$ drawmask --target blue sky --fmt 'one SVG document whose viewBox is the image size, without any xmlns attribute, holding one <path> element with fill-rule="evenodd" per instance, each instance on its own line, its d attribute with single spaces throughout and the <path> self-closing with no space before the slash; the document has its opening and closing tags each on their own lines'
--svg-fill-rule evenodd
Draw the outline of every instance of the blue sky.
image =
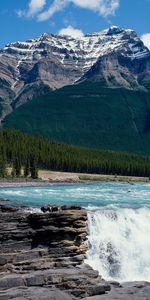
<svg viewBox="0 0 150 300">
<path fill-rule="evenodd" d="M 0 0 L 0 47 L 1 47 L 10 42 L 18 41 L 18 40 L 22 41 L 27 39 L 36 37 L 45 32 L 57 33 L 61 30 L 65 28 L 72 30 L 73 34 L 75 28 L 79 30 L 79 35 L 82 31 L 84 34 L 102 30 L 112 25 L 117 25 L 126 28 L 131 28 L 137 31 L 139 36 L 150 32 L 150 0 Z M 150 41 L 150 34 L 147 36 L 147 40 Z"/>
</svg>

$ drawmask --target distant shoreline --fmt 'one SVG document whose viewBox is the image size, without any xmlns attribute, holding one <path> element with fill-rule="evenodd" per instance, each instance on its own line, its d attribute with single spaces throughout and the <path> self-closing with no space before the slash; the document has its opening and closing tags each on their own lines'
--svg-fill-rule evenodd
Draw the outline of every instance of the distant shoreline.
<svg viewBox="0 0 150 300">
<path fill-rule="evenodd" d="M 147 177 L 139 177 L 127 176 L 111 175 L 89 174 L 76 173 L 58 172 L 49 171 L 41 170 L 40 172 L 39 170 L 39 175 L 40 179 L 36 180 L 22 178 L 10 179 L 1 179 L 0 182 L 0 188 L 13 188 L 27 187 L 48 186 L 64 184 L 75 184 L 82 183 L 87 184 L 99 182 L 118 182 L 131 183 L 129 184 L 136 183 L 150 183 L 150 179 Z"/>
</svg>

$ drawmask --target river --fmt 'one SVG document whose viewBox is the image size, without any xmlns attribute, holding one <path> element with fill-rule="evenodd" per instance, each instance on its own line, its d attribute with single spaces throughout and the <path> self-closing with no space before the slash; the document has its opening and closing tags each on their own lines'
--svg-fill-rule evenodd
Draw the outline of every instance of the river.
<svg viewBox="0 0 150 300">
<path fill-rule="evenodd" d="M 88 249 L 86 262 L 99 272 L 105 279 L 109 280 L 128 281 L 143 280 L 150 281 L 150 193 L 150 184 L 144 183 L 137 183 L 133 184 L 125 183 L 112 183 L 100 182 L 102 183 L 84 184 L 71 184 L 55 185 L 44 187 L 4 188 L 0 189 L 0 198 L 10 199 L 12 203 L 19 205 L 26 205 L 38 210 L 42 205 L 53 204 L 61 205 L 65 204 L 70 205 L 75 204 L 80 205 L 86 208 L 88 213 Z"/>
</svg>

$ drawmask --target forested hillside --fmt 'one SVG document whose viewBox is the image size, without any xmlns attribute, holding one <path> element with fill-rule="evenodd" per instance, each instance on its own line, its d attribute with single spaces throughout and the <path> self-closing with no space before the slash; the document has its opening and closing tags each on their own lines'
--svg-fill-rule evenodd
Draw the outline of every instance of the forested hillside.
<svg viewBox="0 0 150 300">
<path fill-rule="evenodd" d="M 150 92 L 138 91 L 133 91 L 126 89 L 101 87 L 103 86 L 98 82 L 89 82 L 67 87 L 49 93 L 48 95 L 34 99 L 18 108 L 4 120 L 3 127 L 8 128 L 15 128 L 31 134 L 39 134 L 51 140 L 63 143 L 80 146 L 101 149 L 107 149 L 117 151 L 124 151 L 147 155 L 150 155 Z"/>
<path fill-rule="evenodd" d="M 6 176 L 5 171 L 6 165 L 12 166 L 15 172 L 14 176 L 20 176 L 20 168 L 24 168 L 24 176 L 29 176 L 31 171 L 34 179 L 37 177 L 37 168 L 43 169 L 76 172 L 106 174 L 132 175 L 139 176 L 150 176 L 150 158 L 147 157 L 118 152 L 98 150 L 88 148 L 76 147 L 68 145 L 51 142 L 48 140 L 41 137 L 31 136 L 15 130 L 7 129 L 0 131 L 0 177 Z"/>
</svg>

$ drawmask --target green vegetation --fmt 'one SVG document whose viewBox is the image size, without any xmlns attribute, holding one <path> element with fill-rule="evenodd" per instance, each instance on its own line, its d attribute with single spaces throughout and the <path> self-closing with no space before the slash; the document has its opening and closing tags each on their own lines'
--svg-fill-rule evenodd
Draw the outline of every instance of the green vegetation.
<svg viewBox="0 0 150 300">
<path fill-rule="evenodd" d="M 110 174 L 104 175 L 106 174 L 103 174 L 99 175 L 80 175 L 79 178 L 81 181 L 90 181 L 94 182 L 93 181 L 97 182 L 102 181 L 115 181 L 120 182 L 118 181 L 125 182 L 141 182 L 139 181 L 143 182 L 143 177 L 139 178 L 141 177 L 138 177 L 134 176 L 136 177 L 123 176 L 115 174 L 115 175 Z M 150 178 L 146 178 L 146 181 L 150 180 Z"/>
<path fill-rule="evenodd" d="M 0 156 L 0 178 L 4 178 L 7 174 L 6 173 L 6 164 L 3 156 L 1 154 Z"/>
<path fill-rule="evenodd" d="M 38 172 L 37 168 L 38 162 L 36 156 L 35 157 L 34 153 L 28 158 L 27 159 L 27 163 L 29 160 L 30 164 L 30 168 L 29 171 L 31 174 L 31 178 L 36 179 L 38 178 Z M 25 170 L 24 175 L 26 171 L 26 167 Z"/>
<path fill-rule="evenodd" d="M 19 176 L 22 167 L 24 170 L 24 175 L 27 176 L 31 175 L 32 178 L 37 179 L 37 169 L 45 169 L 59 171 L 89 173 L 122 175 L 135 176 L 150 176 L 150 158 L 126 153 L 98 150 L 87 148 L 77 147 L 63 144 L 55 143 L 41 137 L 30 136 L 19 131 L 8 129 L 0 130 L 0 169 L 1 177 L 5 177 L 5 169 L 7 164 L 12 167 L 13 176 Z"/>
<path fill-rule="evenodd" d="M 4 128 L 15 128 L 30 134 L 34 134 L 43 136 L 57 142 L 91 148 L 102 149 L 108 149 L 116 151 L 124 151 L 146 155 L 150 155 L 150 92 L 134 91 L 119 88 L 113 89 L 102 87 L 101 83 L 88 82 L 77 85 L 69 86 L 32 100 L 18 108 L 11 114 L 7 116 L 3 124 Z"/>
<path fill-rule="evenodd" d="M 97 176 L 84 175 L 80 175 L 79 178 L 80 180 L 85 181 L 99 181 L 103 180 L 103 177 Z"/>
<path fill-rule="evenodd" d="M 99 177 L 101 176 L 96 176 L 84 175 L 80 175 L 79 178 L 80 180 L 85 181 L 100 181 L 104 178 Z"/>
</svg>

